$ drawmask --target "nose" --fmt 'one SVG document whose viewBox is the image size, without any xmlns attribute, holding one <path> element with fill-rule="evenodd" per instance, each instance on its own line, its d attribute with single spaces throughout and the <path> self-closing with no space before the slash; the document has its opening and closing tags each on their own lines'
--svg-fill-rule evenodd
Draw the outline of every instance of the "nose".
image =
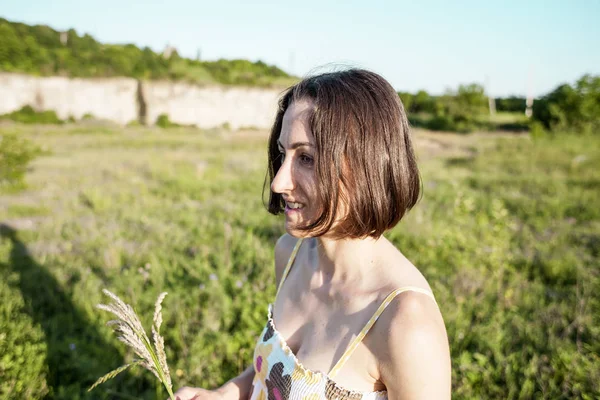
<svg viewBox="0 0 600 400">
<path fill-rule="evenodd" d="M 289 194 L 293 190 L 294 186 L 293 178 L 292 173 L 292 166 L 291 157 L 286 157 L 283 162 L 275 176 L 271 184 L 271 190 L 275 193 L 283 194 L 285 193 Z"/>
</svg>

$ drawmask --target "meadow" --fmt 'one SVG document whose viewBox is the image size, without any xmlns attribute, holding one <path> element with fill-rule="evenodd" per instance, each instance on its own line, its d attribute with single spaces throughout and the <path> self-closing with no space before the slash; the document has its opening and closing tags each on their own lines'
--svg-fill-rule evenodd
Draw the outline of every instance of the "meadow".
<svg viewBox="0 0 600 400">
<path fill-rule="evenodd" d="M 0 127 L 0 134 L 15 133 L 36 143 L 45 152 L 30 165 L 24 190 L 0 190 L 0 399 L 162 399 L 168 396 L 147 372 L 135 368 L 87 394 L 86 389 L 101 375 L 133 358 L 104 323 L 111 318 L 94 306 L 107 300 L 100 291 L 106 287 L 133 305 L 149 328 L 155 299 L 161 291 L 170 292 L 163 304 L 163 330 L 174 386 L 216 387 L 243 370 L 251 361 L 255 341 L 266 321 L 267 305 L 274 297 L 273 245 L 283 231 L 282 219 L 266 213 L 261 196 L 266 168 L 266 132 L 133 127 L 123 128 L 77 124 L 54 126 L 6 124 Z M 600 136 L 488 133 L 454 134 L 414 130 L 423 181 L 423 198 L 401 224 L 386 234 L 429 279 L 445 319 L 451 347 L 453 367 L 453 399 L 600 399 Z"/>
</svg>

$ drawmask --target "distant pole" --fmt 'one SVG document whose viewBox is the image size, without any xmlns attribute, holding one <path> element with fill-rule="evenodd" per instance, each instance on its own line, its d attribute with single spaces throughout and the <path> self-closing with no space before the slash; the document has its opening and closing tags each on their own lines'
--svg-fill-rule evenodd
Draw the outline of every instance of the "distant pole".
<svg viewBox="0 0 600 400">
<path fill-rule="evenodd" d="M 197 48 L 197 51 L 196 60 L 199 61 L 201 60 L 201 52 L 200 48 Z"/>
<path fill-rule="evenodd" d="M 532 80 L 533 74 L 533 69 L 531 65 L 529 67 L 527 83 L 527 90 L 526 107 L 525 114 L 528 119 L 532 116 L 532 108 L 534 99 L 533 98 L 533 84 Z"/>
<path fill-rule="evenodd" d="M 67 45 L 68 41 L 68 32 L 61 32 L 60 35 L 60 40 L 62 45 L 65 46 Z"/>
<path fill-rule="evenodd" d="M 485 82 L 485 89 L 487 94 L 488 100 L 488 102 L 489 112 L 491 116 L 495 115 L 496 111 L 495 97 L 491 96 L 490 84 L 490 80 L 489 76 L 486 75 Z"/>
</svg>

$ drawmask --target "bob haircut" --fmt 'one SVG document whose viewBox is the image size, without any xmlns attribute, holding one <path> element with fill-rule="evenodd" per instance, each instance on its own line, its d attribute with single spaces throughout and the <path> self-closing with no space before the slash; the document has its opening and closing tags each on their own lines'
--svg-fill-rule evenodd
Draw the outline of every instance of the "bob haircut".
<svg viewBox="0 0 600 400">
<path fill-rule="evenodd" d="M 293 102 L 301 99 L 311 101 L 313 106 L 309 119 L 309 125 L 316 144 L 315 170 L 317 185 L 316 191 L 320 206 L 320 215 L 313 221 L 299 229 L 311 236 L 320 236 L 326 233 L 335 239 L 350 238 L 380 237 L 385 231 L 394 227 L 419 199 L 421 183 L 409 132 L 409 123 L 398 95 L 390 84 L 378 74 L 363 69 L 350 69 L 345 71 L 330 72 L 308 77 L 283 92 L 268 143 L 268 183 L 272 182 L 282 164 L 277 143 L 282 127 L 284 113 Z M 269 186 L 270 197 L 266 206 L 269 212 L 276 215 L 284 211 L 285 204 L 281 195 L 272 191 Z M 343 204 L 344 215 L 338 215 L 338 207 Z"/>
</svg>

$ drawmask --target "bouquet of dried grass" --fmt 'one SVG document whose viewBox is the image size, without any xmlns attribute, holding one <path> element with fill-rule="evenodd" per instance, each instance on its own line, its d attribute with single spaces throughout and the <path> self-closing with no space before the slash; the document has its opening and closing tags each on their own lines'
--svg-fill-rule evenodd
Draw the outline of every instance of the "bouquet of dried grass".
<svg viewBox="0 0 600 400">
<path fill-rule="evenodd" d="M 165 354 L 163 337 L 158 333 L 162 323 L 161 304 L 167 294 L 166 292 L 161 293 L 156 301 L 152 329 L 154 347 L 150 341 L 138 317 L 132 307 L 124 302 L 116 295 L 106 289 L 102 291 L 114 301 L 110 305 L 98 304 L 97 308 L 110 312 L 118 318 L 107 323 L 119 335 L 118 339 L 134 350 L 138 358 L 132 362 L 124 365 L 108 373 L 97 380 L 87 391 L 90 391 L 100 384 L 114 377 L 128 368 L 135 365 L 140 365 L 153 373 L 166 388 L 171 399 L 175 400 L 172 388 L 172 384 Z"/>
</svg>

